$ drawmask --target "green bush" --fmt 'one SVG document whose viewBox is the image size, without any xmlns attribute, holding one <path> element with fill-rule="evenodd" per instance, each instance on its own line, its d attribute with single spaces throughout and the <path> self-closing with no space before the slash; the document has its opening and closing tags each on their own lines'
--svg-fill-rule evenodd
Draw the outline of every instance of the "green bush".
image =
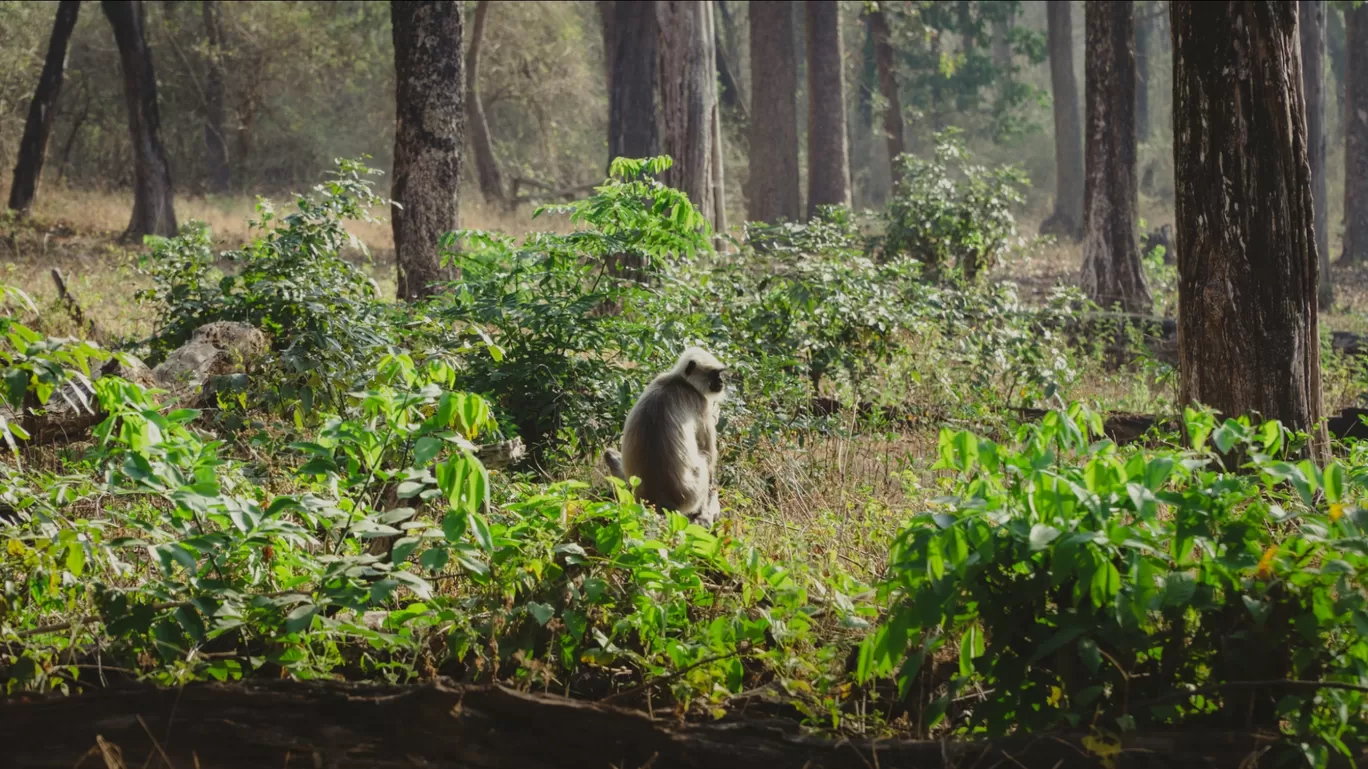
<svg viewBox="0 0 1368 769">
<path fill-rule="evenodd" d="M 1018 231 L 1011 207 L 1025 202 L 1020 189 L 1030 182 L 1020 169 L 1011 165 L 991 169 L 972 163 L 967 148 L 954 129 L 937 133 L 934 160 L 926 160 L 906 153 L 895 160 L 902 175 L 884 212 L 886 230 L 881 246 L 886 259 L 907 256 L 921 261 L 929 274 L 937 276 L 952 270 L 971 280 L 993 268 L 1010 249 Z"/>
<path fill-rule="evenodd" d="M 1278 423 L 1215 422 L 1209 412 L 1186 412 L 1193 450 L 1125 453 L 1102 437 L 1099 417 L 1076 407 L 1020 431 L 1015 446 L 998 445 L 962 431 L 941 431 L 938 468 L 949 474 L 940 512 L 917 515 L 897 539 L 884 589 L 893 603 L 888 617 L 860 649 L 860 677 L 894 676 L 904 697 L 932 678 L 932 661 L 957 648 L 947 683 L 921 715 L 927 726 L 949 717 L 951 726 L 993 735 L 1090 724 L 1113 730 L 1202 724 L 1246 729 L 1251 724 L 1316 738 L 1320 747 L 1345 752 L 1345 741 L 1363 740 L 1368 706 L 1368 673 L 1368 599 L 1366 595 L 1368 513 L 1353 504 L 1368 480 L 1361 468 L 1285 460 L 1288 437 Z M 1220 458 L 1245 454 L 1249 463 L 1233 472 L 1222 470 Z"/>
</svg>

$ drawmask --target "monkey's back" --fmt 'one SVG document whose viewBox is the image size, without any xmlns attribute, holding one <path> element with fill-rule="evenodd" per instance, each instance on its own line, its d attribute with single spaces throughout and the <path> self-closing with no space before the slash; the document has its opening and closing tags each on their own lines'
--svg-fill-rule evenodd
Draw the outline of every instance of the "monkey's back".
<svg viewBox="0 0 1368 769">
<path fill-rule="evenodd" d="M 654 381 L 629 413 L 624 430 L 622 448 L 623 472 L 641 479 L 636 494 L 638 499 L 658 507 L 689 514 L 705 501 L 707 489 L 706 465 L 701 456 L 697 442 L 697 419 L 706 413 L 707 403 L 703 396 L 677 376 Z M 679 415 L 697 415 L 687 418 Z"/>
</svg>

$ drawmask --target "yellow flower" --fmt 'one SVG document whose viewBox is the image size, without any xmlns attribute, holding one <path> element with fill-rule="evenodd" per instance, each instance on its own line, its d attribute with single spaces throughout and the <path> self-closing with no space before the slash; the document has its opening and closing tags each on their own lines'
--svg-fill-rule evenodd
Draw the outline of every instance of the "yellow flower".
<svg viewBox="0 0 1368 769">
<path fill-rule="evenodd" d="M 27 549 L 23 543 L 17 539 L 10 539 L 7 544 L 7 551 L 11 556 L 20 557 L 24 556 L 27 551 Z"/>
<path fill-rule="evenodd" d="M 1278 550 L 1278 545 L 1275 544 L 1268 547 L 1260 559 L 1257 568 L 1257 576 L 1263 580 L 1271 576 L 1273 563 Z"/>
<path fill-rule="evenodd" d="M 1345 504 L 1335 503 L 1330 505 L 1330 510 L 1329 514 L 1331 522 L 1337 521 L 1344 514 Z"/>
</svg>

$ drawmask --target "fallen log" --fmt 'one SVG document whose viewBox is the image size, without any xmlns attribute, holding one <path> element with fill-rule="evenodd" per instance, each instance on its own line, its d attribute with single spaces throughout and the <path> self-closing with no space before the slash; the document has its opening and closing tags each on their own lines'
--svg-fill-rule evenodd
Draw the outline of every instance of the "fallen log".
<svg viewBox="0 0 1368 769">
<path fill-rule="evenodd" d="M 1115 737 L 1118 753 L 1094 750 L 1099 736 L 1080 733 L 1022 736 L 986 741 L 839 740 L 804 734 L 792 722 L 735 720 L 699 725 L 674 725 L 639 712 L 549 695 L 527 694 L 497 686 L 467 686 L 442 681 L 412 686 L 278 681 L 234 684 L 193 684 L 177 690 L 140 686 L 99 690 L 67 697 L 11 697 L 0 702 L 0 762 L 9 769 L 69 769 L 73 767 L 200 767 L 204 769 L 253 769 L 266 766 L 306 766 L 324 769 L 393 769 L 419 767 L 435 769 L 725 769 L 731 767 L 778 769 L 896 769 L 1039 766 L 1078 769 L 1124 764 L 1128 769 L 1237 766 L 1273 749 L 1277 735 L 1213 732 L 1134 733 Z"/>
</svg>

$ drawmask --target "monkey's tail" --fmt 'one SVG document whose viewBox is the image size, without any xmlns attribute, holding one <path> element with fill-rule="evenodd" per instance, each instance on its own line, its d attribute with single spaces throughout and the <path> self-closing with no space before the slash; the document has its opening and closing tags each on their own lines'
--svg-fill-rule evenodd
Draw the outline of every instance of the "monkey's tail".
<svg viewBox="0 0 1368 769">
<path fill-rule="evenodd" d="M 622 459 L 620 454 L 617 450 L 609 448 L 604 451 L 602 458 L 603 462 L 610 474 L 625 482 L 630 482 L 623 469 Z"/>
</svg>

